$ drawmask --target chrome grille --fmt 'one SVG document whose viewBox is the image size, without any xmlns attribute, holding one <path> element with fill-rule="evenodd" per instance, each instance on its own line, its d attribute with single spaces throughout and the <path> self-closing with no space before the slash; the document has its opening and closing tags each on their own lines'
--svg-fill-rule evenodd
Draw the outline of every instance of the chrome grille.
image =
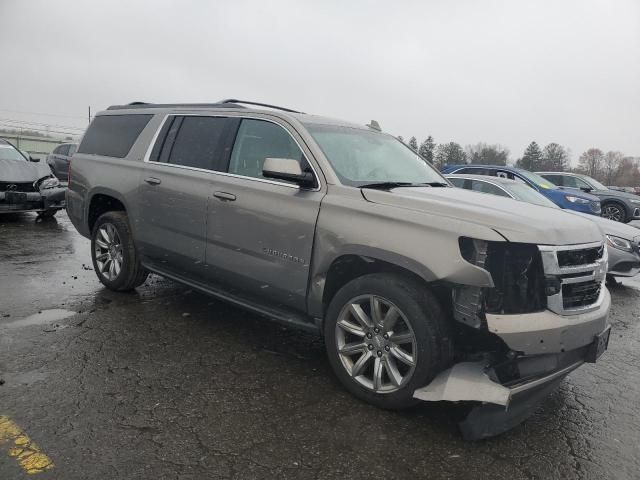
<svg viewBox="0 0 640 480">
<path fill-rule="evenodd" d="M 608 251 L 600 241 L 588 244 L 563 246 L 538 246 L 542 257 L 545 275 L 549 287 L 547 293 L 547 307 L 553 312 L 564 315 L 583 313 L 598 308 L 604 297 L 604 285 L 608 264 Z"/>
</svg>

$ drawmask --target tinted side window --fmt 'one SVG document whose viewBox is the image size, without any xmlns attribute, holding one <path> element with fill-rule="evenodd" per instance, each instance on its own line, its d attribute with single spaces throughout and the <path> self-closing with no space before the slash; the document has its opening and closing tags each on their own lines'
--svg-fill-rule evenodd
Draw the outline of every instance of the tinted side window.
<svg viewBox="0 0 640 480">
<path fill-rule="evenodd" d="M 456 187 L 460 188 L 464 188 L 464 184 L 465 180 L 464 178 L 448 178 L 449 181 Z"/>
<path fill-rule="evenodd" d="M 68 155 L 69 147 L 69 145 L 60 145 L 62 146 L 58 147 L 58 151 L 57 154 L 62 155 Z"/>
<path fill-rule="evenodd" d="M 484 175 L 488 175 L 487 170 L 483 168 L 468 167 L 457 171 L 456 173 L 467 174 Z"/>
<path fill-rule="evenodd" d="M 215 170 L 216 161 L 220 154 L 220 145 L 226 123 L 226 118 L 222 117 L 196 116 L 184 116 L 168 156 L 168 163 L 210 170 Z"/>
<path fill-rule="evenodd" d="M 472 190 L 481 192 L 505 197 L 510 197 L 503 190 L 489 183 L 476 180 L 472 180 L 471 188 Z"/>
<path fill-rule="evenodd" d="M 119 158 L 124 158 L 129 152 L 134 143 L 153 115 L 131 114 L 129 115 L 107 115 L 97 116 L 92 122 L 86 132 L 78 149 L 78 153 L 90 154 L 107 156 Z"/>
<path fill-rule="evenodd" d="M 580 179 L 576 177 L 570 176 L 563 176 L 563 186 L 565 186 L 571 188 L 589 188 L 589 187 L 585 182 Z"/>
<path fill-rule="evenodd" d="M 564 177 L 560 175 L 545 174 L 541 176 L 552 183 L 557 186 L 563 186 L 563 183 Z"/>
<path fill-rule="evenodd" d="M 234 174 L 258 178 L 263 178 L 262 173 L 263 165 L 266 158 L 286 158 L 301 161 L 303 170 L 307 164 L 303 153 L 288 132 L 281 127 L 271 122 L 251 119 L 243 119 L 238 130 L 231 156 L 228 171 Z"/>
<path fill-rule="evenodd" d="M 77 149 L 77 145 L 73 144 L 70 144 L 69 146 L 69 150 L 67 155 L 70 156 L 71 156 L 75 153 Z"/>
</svg>

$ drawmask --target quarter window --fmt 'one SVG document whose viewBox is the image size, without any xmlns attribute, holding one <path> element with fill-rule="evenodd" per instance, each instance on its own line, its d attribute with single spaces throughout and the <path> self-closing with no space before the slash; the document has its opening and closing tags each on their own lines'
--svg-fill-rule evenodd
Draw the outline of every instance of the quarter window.
<svg viewBox="0 0 640 480">
<path fill-rule="evenodd" d="M 125 115 L 104 115 L 95 117 L 85 133 L 81 143 L 78 148 L 78 153 L 90 154 L 120 158 L 126 157 L 139 135 L 152 117 L 152 115 L 140 114 L 129 114 Z"/>
<path fill-rule="evenodd" d="M 257 178 L 264 178 L 262 174 L 263 165 L 266 158 L 281 158 L 294 159 L 301 162 L 303 170 L 308 167 L 303 153 L 289 133 L 279 126 L 271 122 L 252 119 L 243 119 L 238 130 L 230 159 L 228 173 Z"/>
</svg>

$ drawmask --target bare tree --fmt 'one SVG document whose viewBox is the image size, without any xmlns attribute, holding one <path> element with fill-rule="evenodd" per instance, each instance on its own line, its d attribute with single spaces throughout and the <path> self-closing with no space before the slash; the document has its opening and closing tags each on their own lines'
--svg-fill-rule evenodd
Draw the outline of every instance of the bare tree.
<svg viewBox="0 0 640 480">
<path fill-rule="evenodd" d="M 579 157 L 579 168 L 587 175 L 597 179 L 601 176 L 604 157 L 602 150 L 595 148 L 590 148 Z"/>
<path fill-rule="evenodd" d="M 621 152 L 617 151 L 610 151 L 605 154 L 603 161 L 603 178 L 606 185 L 614 185 L 616 180 L 616 174 L 619 166 L 624 156 Z"/>
<path fill-rule="evenodd" d="M 509 150 L 501 145 L 490 145 L 481 142 L 474 145 L 467 145 L 466 152 L 467 161 L 471 163 L 476 163 L 490 165 L 506 165 L 509 158 Z"/>
<path fill-rule="evenodd" d="M 450 142 L 445 144 L 439 144 L 436 149 L 434 160 L 434 164 L 441 170 L 445 165 L 458 164 L 463 164 L 467 163 L 466 153 L 458 143 L 454 142 Z"/>
</svg>

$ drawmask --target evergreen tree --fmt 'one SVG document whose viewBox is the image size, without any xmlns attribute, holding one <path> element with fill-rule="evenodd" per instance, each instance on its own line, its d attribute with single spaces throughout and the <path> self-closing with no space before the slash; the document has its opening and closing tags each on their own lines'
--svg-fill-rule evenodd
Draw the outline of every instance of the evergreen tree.
<svg viewBox="0 0 640 480">
<path fill-rule="evenodd" d="M 417 152 L 418 150 L 418 145 L 417 140 L 415 136 L 412 136 L 410 139 L 408 144 L 411 149 Z"/>
<path fill-rule="evenodd" d="M 403 143 L 405 143 L 403 138 L 400 134 L 398 137 L 397 135 L 397 139 L 401 141 Z"/>
<path fill-rule="evenodd" d="M 541 170 L 542 166 L 542 160 L 543 156 L 541 151 L 537 143 L 534 141 L 529 144 L 524 153 L 523 157 L 517 161 L 516 166 L 523 169 L 531 171 Z"/>
<path fill-rule="evenodd" d="M 428 136 L 421 144 L 418 151 L 419 154 L 428 161 L 432 163 L 434 159 L 434 154 L 435 144 L 432 136 Z"/>
</svg>

